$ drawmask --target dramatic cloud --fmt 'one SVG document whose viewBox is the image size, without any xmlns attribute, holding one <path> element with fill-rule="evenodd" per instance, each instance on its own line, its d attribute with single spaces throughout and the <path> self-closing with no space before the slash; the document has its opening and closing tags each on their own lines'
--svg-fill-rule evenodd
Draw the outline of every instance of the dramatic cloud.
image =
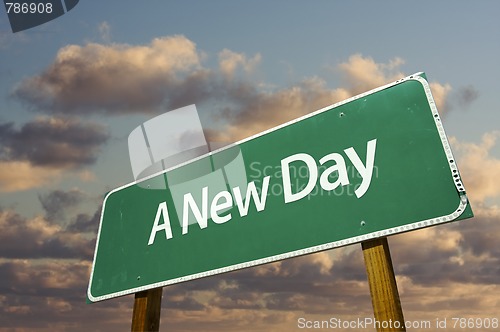
<svg viewBox="0 0 500 332">
<path fill-rule="evenodd" d="M 232 79 L 238 67 L 241 67 L 246 74 L 251 73 L 261 61 L 261 54 L 256 54 L 252 59 L 248 59 L 245 54 L 237 53 L 227 49 L 225 49 L 219 53 L 219 63 L 220 69 L 223 75 L 225 75 L 228 79 Z"/>
<path fill-rule="evenodd" d="M 448 323 L 446 331 L 452 331 L 456 329 L 450 329 L 453 325 L 452 317 L 462 316 L 467 317 L 476 318 L 497 317 L 498 296 L 493 295 L 500 291 L 500 285 L 495 285 L 452 282 L 434 285 L 429 283 L 425 284 L 414 284 L 410 278 L 403 277 L 398 279 L 398 285 L 406 320 L 427 320 L 434 324 L 437 318 L 443 319 L 447 317 Z M 429 273 L 437 273 L 429 268 Z M 428 329 L 422 329 L 421 331 L 430 330 Z"/>
<path fill-rule="evenodd" d="M 391 59 L 387 64 L 377 63 L 370 57 L 364 57 L 358 53 L 349 57 L 348 61 L 338 65 L 337 69 L 341 74 L 344 87 L 333 89 L 327 87 L 326 81 L 318 77 L 309 78 L 289 87 L 270 92 L 263 91 L 254 86 L 243 86 L 245 89 L 235 89 L 228 87 L 229 96 L 233 103 L 232 112 L 228 112 L 230 124 L 225 132 L 212 136 L 212 140 L 233 141 L 244 138 L 334 103 L 385 84 L 389 83 L 406 76 L 398 68 L 405 62 L 399 58 Z M 450 85 L 434 82 L 430 83 L 434 98 L 442 114 L 446 109 L 445 104 L 448 93 L 451 89 Z"/>
<path fill-rule="evenodd" d="M 268 90 L 244 77 L 258 69 L 262 55 L 249 56 L 225 49 L 218 54 L 218 69 L 210 70 L 202 67 L 203 53 L 196 49 L 196 45 L 183 36 L 158 38 L 144 46 L 88 44 L 84 46 L 71 46 L 61 49 L 53 63 L 42 74 L 24 80 L 14 91 L 14 95 L 37 109 L 49 112 L 96 112 L 118 114 L 181 106 L 195 102 L 220 101 L 220 117 L 227 126 L 223 131 L 206 130 L 212 140 L 234 140 L 245 137 L 359 93 L 406 76 L 401 70 L 404 60 L 396 57 L 383 64 L 360 54 L 353 55 L 336 67 L 342 78 L 342 87 L 330 89 L 323 77 L 306 78 L 289 86 Z M 204 331 L 296 331 L 298 318 L 316 319 L 373 317 L 373 313 L 360 244 L 348 247 L 301 257 L 167 287 L 164 291 L 162 325 L 177 331 L 198 331 L 202 325 Z M 0 330 L 25 327 L 24 321 L 36 322 L 38 330 L 121 330 L 129 328 L 133 300 L 129 297 L 87 306 L 83 304 L 100 209 L 91 214 L 78 213 L 65 228 L 52 221 L 61 217 L 61 206 L 76 206 L 83 198 L 78 191 L 55 191 L 38 196 L 47 216 L 27 219 L 8 209 L 0 212 L 0 277 L 4 282 L 0 288 Z M 406 319 L 430 319 L 452 317 L 464 313 L 495 317 L 498 305 L 500 253 L 495 242 L 500 235 L 500 214 L 497 207 L 487 206 L 487 200 L 499 198 L 499 189 L 494 186 L 500 166 L 491 153 L 498 133 L 489 133 L 479 145 L 451 139 L 466 187 L 473 202 L 477 218 L 390 237 L 390 244 Z M 31 128 L 15 129 L 12 124 L 4 124 L 0 129 L 2 140 L 0 171 L 0 188 L 19 188 L 36 178 L 13 182 L 15 167 L 40 170 L 77 168 L 94 162 L 99 148 L 107 139 L 105 131 L 91 125 L 87 129 L 101 133 L 100 140 L 53 134 L 40 138 L 46 153 L 29 150 L 27 137 L 35 137 Z M 432 82 L 431 89 L 441 112 L 446 110 L 446 101 L 452 90 L 449 85 Z M 465 104 L 476 98 L 473 88 L 462 92 Z M 40 172 L 39 184 L 54 176 Z M 65 147 L 56 146 L 61 141 L 67 142 Z M 3 176 L 2 168 L 12 173 Z M 70 150 L 79 150 L 78 154 L 70 154 Z"/>
<path fill-rule="evenodd" d="M 135 112 L 156 112 L 167 109 L 173 109 L 191 104 L 217 105 L 213 113 L 218 113 L 224 125 L 228 122 L 227 131 L 215 139 L 223 141 L 232 141 L 266 129 L 357 94 L 406 76 L 400 69 L 405 60 L 397 57 L 385 63 L 375 62 L 372 58 L 357 54 L 350 56 L 347 61 L 337 65 L 335 72 L 340 74 L 343 87 L 333 89 L 328 87 L 324 78 L 310 77 L 283 88 L 267 90 L 265 82 L 252 82 L 249 75 L 257 69 L 262 59 L 259 53 L 251 56 L 224 48 L 218 55 L 218 68 L 208 69 L 203 66 L 204 53 L 196 48 L 196 44 L 183 36 L 174 36 L 154 39 L 150 44 L 138 46 L 118 44 L 104 45 L 93 43 L 82 46 L 72 45 L 62 48 L 51 65 L 41 74 L 25 79 L 13 90 L 13 95 L 35 109 L 47 112 L 63 112 L 72 114 L 89 113 L 121 114 Z M 439 108 L 444 112 L 445 98 L 452 87 L 433 82 L 431 86 Z"/>
<path fill-rule="evenodd" d="M 500 178 L 500 160 L 492 155 L 491 151 L 495 146 L 499 133 L 495 132 L 485 133 L 479 144 L 459 141 L 453 137 L 449 138 L 457 158 L 457 162 L 476 218 L 403 234 L 392 238 L 393 254 L 396 260 L 402 262 L 395 267 L 399 274 L 411 280 L 412 285 L 418 284 L 425 285 L 457 283 L 483 285 L 500 285 L 500 250 L 496 244 L 496 240 L 500 235 L 500 210 L 494 202 L 498 202 L 500 191 L 494 179 Z"/>
<path fill-rule="evenodd" d="M 500 198 L 500 187 L 496 179 L 500 179 L 500 160 L 491 154 L 491 150 L 496 146 L 496 142 L 500 134 L 500 132 L 490 132 L 484 134 L 480 143 L 478 144 L 473 143 L 461 142 L 455 137 L 449 138 L 454 151 L 457 155 L 458 165 L 463 178 L 464 184 L 471 200 L 475 203 L 481 203 L 488 198 Z"/>
<path fill-rule="evenodd" d="M 97 157 L 99 147 L 107 141 L 109 137 L 104 127 L 99 124 L 79 122 L 73 119 L 49 118 L 44 117 L 24 124 L 20 129 L 16 129 L 13 123 L 6 123 L 0 124 L 0 156 L 3 160 L 12 161 L 28 161 L 35 166 L 46 166 L 56 168 L 73 168 L 94 163 Z"/>
<path fill-rule="evenodd" d="M 196 50 L 196 44 L 181 35 L 172 37 L 156 38 L 149 45 L 135 46 L 120 44 L 105 45 L 90 43 L 84 46 L 70 45 L 63 48 L 59 51 L 53 63 L 41 74 L 24 80 L 14 91 L 13 95 L 36 108 L 49 112 L 57 112 L 74 113 L 80 110 L 101 111 L 112 113 L 137 112 L 148 112 L 163 104 L 170 94 L 169 87 L 183 84 L 180 79 L 186 79 L 183 74 L 199 68 L 202 54 Z"/>
<path fill-rule="evenodd" d="M 235 106 L 232 114 L 237 114 L 230 117 L 230 123 L 226 131 L 212 139 L 223 141 L 233 141 L 244 138 L 306 114 L 333 103 L 349 97 L 349 93 L 343 89 L 337 89 L 331 90 L 326 87 L 326 81 L 316 77 L 304 81 L 297 85 L 287 88 L 272 92 L 266 92 L 248 87 L 244 90 L 234 91 L 231 96 L 233 98 Z"/>
<path fill-rule="evenodd" d="M 0 210 L 0 258 L 69 258 L 88 259 L 93 256 L 93 245 L 94 241 L 81 234 L 67 231 L 60 225 L 49 221 L 42 217 L 38 216 L 31 219 L 27 219 L 10 210 Z"/>
<path fill-rule="evenodd" d="M 25 190 L 40 187 L 53 181 L 60 178 L 62 175 L 62 170 L 44 167 L 34 166 L 26 161 L 18 161 L 8 162 L 0 161 L 0 192 L 12 192 Z"/>
<path fill-rule="evenodd" d="M 16 259 L 8 262 L 4 262 L 0 263 L 0 274 L 5 282 L 1 286 L 3 293 L 25 292 L 26 293 L 36 294 L 40 296 L 45 295 L 56 295 L 51 290 L 71 289 L 72 288 L 85 286 L 85 280 L 90 271 L 90 263 L 83 261 L 71 262 L 73 261 L 48 261 L 44 262 L 31 260 L 20 260 Z"/>
<path fill-rule="evenodd" d="M 476 218 L 452 223 L 392 237 L 390 243 L 395 269 L 398 275 L 398 286 L 405 311 L 405 318 L 419 319 L 430 318 L 430 312 L 437 317 L 456 317 L 458 312 L 466 313 L 472 317 L 487 317 L 495 314 L 492 306 L 496 308 L 498 298 L 495 294 L 500 288 L 500 251 L 497 247 L 496 240 L 500 234 L 500 211 L 496 209 L 486 208 L 474 205 Z"/>
<path fill-rule="evenodd" d="M 65 172 L 69 170 L 76 171 L 95 162 L 101 147 L 110 138 L 107 130 L 99 124 L 87 122 L 80 122 L 74 119 L 41 117 L 29 122 L 17 129 L 13 123 L 0 123 L 0 191 L 9 192 L 29 189 L 39 187 L 51 181 L 59 180 Z M 82 180 L 86 181 L 92 178 L 92 174 L 88 171 L 84 171 L 78 174 Z"/>
<path fill-rule="evenodd" d="M 74 172 L 68 172 L 64 169 L 58 169 L 50 167 L 40 166 L 35 166 L 26 161 L 0 161 L 0 192 L 11 192 L 22 191 L 30 189 L 43 187 L 44 185 L 56 183 L 65 177 L 73 175 L 84 182 L 95 181 L 95 176 L 91 171 L 85 170 Z"/>
<path fill-rule="evenodd" d="M 89 305 L 85 303 L 85 297 L 90 267 L 90 262 L 86 261 L 60 260 L 17 260 L 0 261 L 0 277 L 2 281 L 0 288 L 0 331 L 30 331 L 34 330 L 43 332 L 56 331 L 118 331 L 130 328 L 130 323 L 132 312 L 133 298 L 127 297 L 98 305 Z"/>
<path fill-rule="evenodd" d="M 39 194 L 39 200 L 46 214 L 46 219 L 53 220 L 61 218 L 66 210 L 77 205 L 81 202 L 85 195 L 84 193 L 76 189 L 68 191 L 56 190 L 51 192 L 47 194 Z"/>
<path fill-rule="evenodd" d="M 341 72 L 344 84 L 345 84 L 350 95 L 355 95 L 402 78 L 408 75 L 398 69 L 406 62 L 398 57 L 392 59 L 387 63 L 377 63 L 370 57 L 366 57 L 360 54 L 355 54 L 349 57 L 348 61 L 338 65 L 338 70 Z M 451 89 L 450 84 L 442 84 L 435 82 L 430 82 L 431 90 L 439 111 L 443 114 L 447 111 L 446 103 L 446 99 Z"/>
<path fill-rule="evenodd" d="M 67 231 L 71 232 L 86 233 L 97 234 L 98 229 L 101 215 L 101 211 L 102 207 L 100 205 L 93 215 L 89 215 L 84 213 L 79 213 L 76 217 L 74 221 L 67 226 Z"/>
<path fill-rule="evenodd" d="M 404 60 L 397 57 L 391 60 L 387 64 L 381 63 L 377 63 L 370 57 L 365 57 L 360 54 L 355 54 L 350 56 L 347 62 L 339 64 L 338 67 L 342 75 L 343 80 L 351 94 L 355 95 L 399 79 L 406 76 L 405 74 L 399 71 L 399 67 L 404 64 Z"/>
<path fill-rule="evenodd" d="M 436 106 L 441 116 L 445 115 L 450 109 L 447 100 L 449 94 L 452 89 L 450 85 L 448 84 L 442 84 L 434 82 L 431 82 L 430 85 L 431 91 L 434 99 L 436 103 Z"/>
<path fill-rule="evenodd" d="M 165 288 L 163 307 L 166 312 L 162 314 L 169 317 L 169 325 L 176 330 L 194 330 L 202 323 L 205 331 L 263 330 L 282 331 L 289 331 L 296 329 L 297 319 L 306 315 L 330 315 L 347 316 L 363 315 L 370 316 L 371 304 L 366 276 L 359 281 L 349 275 L 352 269 L 344 270 L 347 262 L 356 262 L 358 272 L 363 272 L 361 246 L 354 248 L 347 248 L 300 257 L 261 266 L 172 286 Z"/>
<path fill-rule="evenodd" d="M 465 222 L 456 227 L 462 232 L 463 240 L 463 249 L 467 252 L 467 256 L 476 263 L 475 269 L 480 273 L 470 277 L 475 277 L 479 279 L 483 282 L 488 281 L 492 283 L 500 284 L 499 272 L 500 266 L 500 248 L 497 244 L 497 240 L 500 235 L 500 208 L 497 206 L 489 207 L 485 207 L 481 205 L 474 205 L 475 211 L 475 218 L 474 222 Z M 476 264 L 481 261 L 484 264 Z"/>
</svg>

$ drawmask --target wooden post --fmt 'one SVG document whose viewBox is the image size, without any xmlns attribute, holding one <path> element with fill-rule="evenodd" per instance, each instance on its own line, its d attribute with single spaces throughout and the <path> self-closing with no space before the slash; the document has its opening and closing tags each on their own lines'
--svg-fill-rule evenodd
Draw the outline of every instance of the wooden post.
<svg viewBox="0 0 500 332">
<path fill-rule="evenodd" d="M 376 323 L 377 331 L 406 331 L 403 314 L 396 282 L 389 248 L 387 238 L 380 238 L 367 241 L 362 243 L 363 252 L 370 290 Z"/>
<path fill-rule="evenodd" d="M 132 323 L 131 330 L 132 332 L 159 331 L 160 317 L 161 307 L 162 287 L 136 293 L 134 303 Z"/>
</svg>

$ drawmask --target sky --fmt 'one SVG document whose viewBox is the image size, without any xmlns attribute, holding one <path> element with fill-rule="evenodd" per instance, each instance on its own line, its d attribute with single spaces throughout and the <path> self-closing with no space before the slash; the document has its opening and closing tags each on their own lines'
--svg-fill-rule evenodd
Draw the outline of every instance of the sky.
<svg viewBox="0 0 500 332">
<path fill-rule="evenodd" d="M 103 197 L 110 190 L 133 181 L 127 149 L 127 135 L 141 123 L 167 111 L 195 103 L 211 141 L 235 141 L 368 90 L 423 70 L 427 75 L 476 218 L 389 237 L 389 242 L 405 319 L 410 322 L 447 320 L 445 331 L 465 331 L 454 325 L 453 318 L 500 319 L 500 249 L 496 240 L 500 235 L 500 169 L 498 79 L 500 72 L 500 3 L 496 1 L 314 1 L 99 1 L 87 0 L 56 20 L 19 33 L 12 34 L 5 11 L 0 11 L 0 281 L 0 331 L 121 331 L 129 328 L 132 315 L 133 295 L 86 305 L 85 300 Z M 161 330 L 172 331 L 300 331 L 299 320 L 355 319 L 374 316 L 360 244 L 340 248 L 163 288 Z"/>
</svg>

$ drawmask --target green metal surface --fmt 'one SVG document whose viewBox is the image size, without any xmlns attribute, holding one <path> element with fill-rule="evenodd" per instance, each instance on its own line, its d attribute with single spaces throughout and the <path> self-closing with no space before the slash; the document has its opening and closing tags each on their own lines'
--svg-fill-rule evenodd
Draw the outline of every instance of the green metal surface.
<svg viewBox="0 0 500 332">
<path fill-rule="evenodd" d="M 231 148 L 219 151 L 145 181 L 120 188 L 108 194 L 105 200 L 88 294 L 90 301 L 97 301 L 156 287 L 367 240 L 473 216 L 454 161 L 425 79 L 419 76 L 413 76 L 357 97 L 239 143 Z M 214 188 L 213 181 L 189 186 L 193 197 L 200 197 L 204 186 L 208 186 L 209 198 L 224 189 L 232 192 L 231 180 L 232 174 L 242 175 L 245 184 L 253 182 L 261 191 L 264 177 L 270 176 L 264 209 L 258 212 L 254 199 L 250 200 L 248 214 L 242 217 L 235 205 L 219 216 L 231 215 L 231 219 L 223 223 L 215 223 L 210 217 L 210 199 L 208 205 L 207 228 L 201 228 L 196 222 L 189 225 L 187 234 L 182 234 L 182 220 L 178 201 L 174 202 L 171 187 L 195 179 L 206 172 L 207 164 L 214 173 L 239 156 L 243 161 L 239 172 L 225 171 L 226 188 Z M 319 182 L 322 171 L 335 164 L 332 160 L 319 167 L 318 180 L 310 195 L 285 204 L 281 160 L 298 153 L 310 154 L 318 166 L 321 158 L 334 152 L 344 157 L 349 183 L 331 191 L 322 189 Z M 359 199 L 354 192 L 363 179 L 344 150 L 352 147 L 364 164 L 367 159 L 368 142 L 375 139 L 376 143 L 373 172 L 368 189 Z M 148 245 L 158 208 L 163 201 L 167 204 L 172 236 L 168 240 L 163 230 L 156 233 L 153 244 Z M 291 186 L 294 193 L 306 187 L 310 174 L 302 161 L 290 163 Z M 168 187 L 162 190 L 148 190 L 148 182 L 167 181 Z M 333 172 L 328 179 L 332 183 L 338 180 L 339 172 Z M 241 192 L 244 197 L 247 189 L 242 187 Z"/>
</svg>

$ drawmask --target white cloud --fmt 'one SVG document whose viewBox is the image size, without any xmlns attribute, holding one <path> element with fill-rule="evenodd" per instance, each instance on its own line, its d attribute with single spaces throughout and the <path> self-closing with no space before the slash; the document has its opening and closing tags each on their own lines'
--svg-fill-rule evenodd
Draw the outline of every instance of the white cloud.
<svg viewBox="0 0 500 332">
<path fill-rule="evenodd" d="M 306 114 L 326 106 L 347 98 L 351 96 L 349 92 L 342 88 L 336 89 L 329 89 L 324 80 L 318 77 L 313 77 L 304 80 L 295 85 L 275 91 L 270 92 L 266 92 L 253 89 L 246 95 L 234 95 L 233 99 L 236 105 L 237 111 L 234 111 L 237 115 L 232 118 L 228 127 L 224 132 L 219 133 L 218 137 L 214 137 L 215 140 L 228 141 L 233 141 L 244 138 Z"/>
<path fill-rule="evenodd" d="M 450 85 L 448 84 L 443 84 L 445 85 L 435 82 L 431 82 L 430 85 L 433 97 L 436 103 L 436 107 L 437 107 L 440 114 L 443 115 L 450 109 L 447 105 L 447 98 L 452 89 Z"/>
<path fill-rule="evenodd" d="M 10 192 L 21 191 L 41 187 L 49 183 L 53 183 L 58 181 L 61 179 L 63 171 L 61 170 L 48 167 L 39 166 L 35 166 L 26 161 L 5 161 L 0 163 L 0 192 Z"/>
<path fill-rule="evenodd" d="M 258 52 L 253 58 L 248 58 L 245 54 L 241 53 L 237 53 L 227 49 L 225 49 L 219 53 L 219 67 L 222 74 L 228 78 L 232 79 L 238 67 L 241 67 L 246 74 L 252 73 L 255 69 L 260 63 L 261 59 L 261 56 Z"/>
<path fill-rule="evenodd" d="M 450 142 L 457 157 L 459 169 L 470 200 L 474 203 L 482 203 L 489 198 L 500 198 L 500 187 L 497 180 L 500 179 L 500 159 L 492 155 L 491 151 L 496 145 L 497 140 L 500 135 L 500 132 L 496 131 L 483 134 L 480 144 L 459 141 L 456 137 L 450 137 Z"/>
<path fill-rule="evenodd" d="M 197 51 L 195 43 L 182 36 L 172 36 L 172 37 L 156 38 L 148 45 L 133 46 L 124 44 L 104 45 L 90 42 L 84 46 L 70 45 L 60 49 L 53 63 L 41 74 L 25 79 L 13 92 L 14 96 L 42 110 L 50 112 L 60 112 L 71 113 L 82 109 L 96 111 L 104 111 L 112 113 L 135 112 L 148 112 L 162 104 L 168 95 L 168 87 L 178 84 L 179 75 L 194 71 L 200 67 L 202 53 Z"/>
<path fill-rule="evenodd" d="M 352 95 L 358 94 L 407 76 L 398 69 L 404 63 L 404 60 L 397 57 L 390 60 L 388 64 L 381 63 L 377 63 L 370 57 L 366 57 L 360 54 L 354 54 L 349 57 L 348 61 L 338 65 L 338 68 L 342 74 L 344 82 Z"/>
<path fill-rule="evenodd" d="M 108 22 L 104 21 L 103 22 L 99 24 L 98 28 L 100 35 L 101 39 L 105 42 L 109 42 L 111 39 L 111 28 Z"/>
<path fill-rule="evenodd" d="M 161 109 L 172 109 L 194 103 L 217 102 L 217 111 L 228 110 L 222 117 L 227 118 L 226 113 L 233 117 L 226 136 L 233 140 L 265 129 L 349 97 L 406 76 L 400 69 L 405 61 L 397 56 L 386 63 L 375 62 L 371 57 L 355 54 L 349 57 L 347 61 L 336 65 L 336 71 L 341 75 L 342 87 L 328 88 L 324 78 L 316 77 L 305 78 L 289 86 L 269 91 L 265 82 L 252 82 L 248 76 L 257 70 L 263 58 L 259 53 L 252 56 L 224 49 L 218 53 L 218 68 L 212 69 L 205 68 L 202 63 L 206 55 L 196 47 L 195 43 L 183 36 L 155 38 L 151 43 L 139 46 L 120 44 L 105 45 L 92 43 L 83 46 L 71 45 L 62 48 L 51 65 L 43 72 L 22 81 L 14 90 L 13 95 L 34 107 L 49 112 L 63 112 L 67 113 L 94 112 L 110 114 L 119 114 L 135 112 L 152 112 Z M 442 109 L 451 86 L 433 82 L 432 87 L 437 103 Z M 101 29 L 107 31 L 108 24 L 103 22 Z"/>
<path fill-rule="evenodd" d="M 373 58 L 364 56 L 360 54 L 354 54 L 349 57 L 348 61 L 338 65 L 338 69 L 341 73 L 345 84 L 351 95 L 358 94 L 397 80 L 408 75 L 401 71 L 400 68 L 405 62 L 402 58 L 396 57 L 392 59 L 387 63 L 376 63 Z M 437 106 L 441 114 L 445 113 L 447 109 L 446 104 L 446 99 L 451 89 L 450 84 L 443 84 L 436 82 L 430 82 L 431 90 Z"/>
<path fill-rule="evenodd" d="M 390 60 L 386 63 L 377 63 L 370 57 L 366 57 L 360 54 L 354 54 L 345 62 L 338 64 L 336 71 L 340 72 L 342 77 L 342 87 L 332 89 L 328 87 L 325 80 L 319 77 L 306 78 L 291 86 L 270 91 L 261 90 L 254 87 L 245 89 L 234 89 L 234 93 L 230 90 L 229 94 L 234 105 L 233 110 L 236 115 L 231 118 L 227 130 L 218 133 L 212 137 L 213 140 L 228 141 L 235 141 L 257 133 L 316 110 L 385 84 L 395 81 L 406 76 L 399 68 L 404 64 L 404 60 L 397 57 Z M 442 114 L 445 110 L 446 99 L 451 88 L 448 84 L 433 82 L 430 83 L 434 98 Z M 235 64 L 237 60 L 230 63 Z"/>
</svg>

